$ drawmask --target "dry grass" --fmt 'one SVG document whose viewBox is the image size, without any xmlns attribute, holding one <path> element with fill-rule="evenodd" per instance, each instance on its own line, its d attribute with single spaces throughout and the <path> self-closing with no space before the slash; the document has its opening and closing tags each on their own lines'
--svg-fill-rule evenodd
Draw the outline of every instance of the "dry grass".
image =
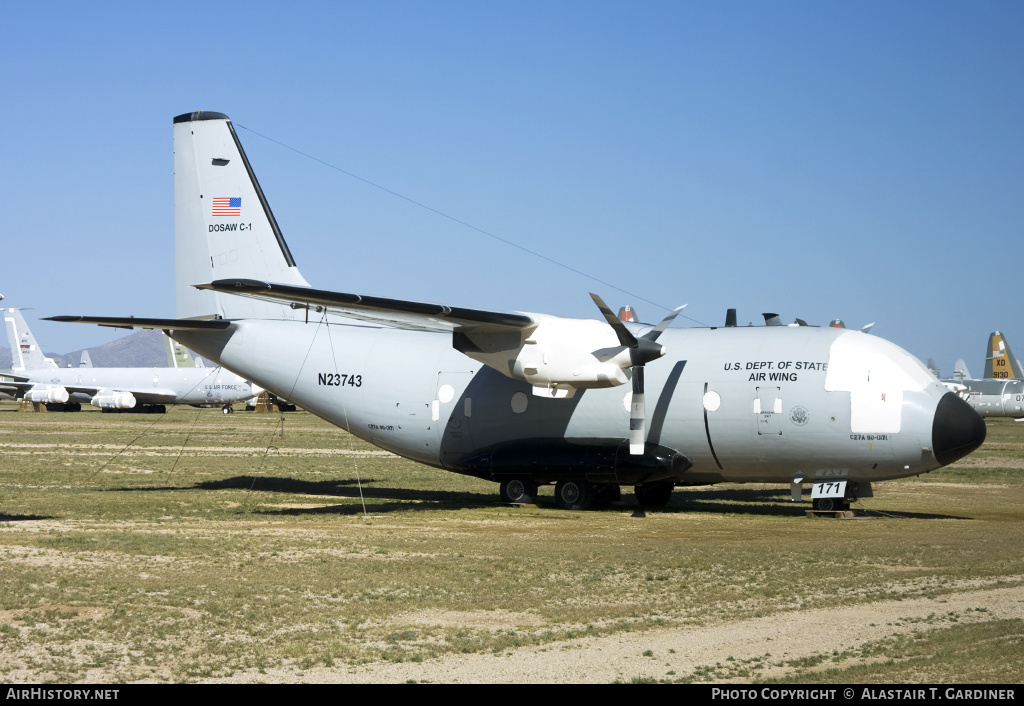
<svg viewBox="0 0 1024 706">
<path fill-rule="evenodd" d="M 376 664 L 434 665 L 454 655 L 523 655 L 571 643 L 764 619 L 822 607 L 879 605 L 891 600 L 930 600 L 1022 584 L 1024 541 L 1024 425 L 995 421 L 984 448 L 962 463 L 925 477 L 882 484 L 862 506 L 876 518 L 849 522 L 805 519 L 805 504 L 789 503 L 788 488 L 731 486 L 684 491 L 663 511 L 636 518 L 629 493 L 617 507 L 582 513 L 565 513 L 544 502 L 534 509 L 500 506 L 494 484 L 431 469 L 380 452 L 303 412 L 279 416 L 175 408 L 166 415 L 26 414 L 0 403 L 0 678 L 8 682 L 77 682 L 333 679 Z M 658 681 L 785 679 L 895 681 L 910 668 L 924 681 L 1001 681 L 1024 657 L 1007 657 L 999 641 L 1020 644 L 1021 624 L 1012 611 L 933 620 L 873 641 L 833 654 L 816 652 L 796 659 L 774 656 L 691 663 L 658 673 Z"/>
</svg>

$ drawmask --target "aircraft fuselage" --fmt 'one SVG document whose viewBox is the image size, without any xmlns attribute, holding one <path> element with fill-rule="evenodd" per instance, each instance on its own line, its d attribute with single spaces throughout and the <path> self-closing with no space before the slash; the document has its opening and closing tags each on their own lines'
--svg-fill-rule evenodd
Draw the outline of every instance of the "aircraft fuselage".
<svg viewBox="0 0 1024 706">
<path fill-rule="evenodd" d="M 1005 416 L 1019 418 L 1024 417 L 1024 380 L 1003 380 L 993 379 L 959 380 L 954 383 L 965 388 L 960 395 L 983 417 Z"/>
<path fill-rule="evenodd" d="M 971 412 L 913 358 L 885 340 L 854 331 L 808 327 L 668 329 L 661 339 L 669 353 L 647 366 L 648 447 L 653 455 L 682 453 L 689 468 L 675 467 L 677 483 L 752 482 L 787 483 L 832 478 L 869 482 L 918 474 L 951 462 L 942 458 L 958 442 L 946 440 L 943 418 L 952 412 L 959 426 Z M 533 395 L 531 385 L 508 377 L 453 350 L 451 335 L 367 326 L 335 319 L 332 323 L 242 320 L 221 334 L 180 331 L 173 334 L 180 342 L 315 414 L 384 449 L 432 466 L 497 480 L 513 465 L 525 466 L 541 483 L 575 473 L 596 483 L 635 483 L 654 478 L 615 449 L 627 443 L 630 385 L 580 390 L 568 400 Z M 649 472 L 672 478 L 672 461 Z"/>
</svg>

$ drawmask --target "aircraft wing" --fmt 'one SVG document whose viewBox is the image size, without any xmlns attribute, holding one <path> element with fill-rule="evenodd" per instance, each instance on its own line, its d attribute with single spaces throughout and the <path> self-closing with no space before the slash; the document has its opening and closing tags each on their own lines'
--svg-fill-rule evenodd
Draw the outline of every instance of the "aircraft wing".
<svg viewBox="0 0 1024 706">
<path fill-rule="evenodd" d="M 22 397 L 25 391 L 32 388 L 31 384 L 26 385 L 10 381 L 0 381 L 0 393 L 16 399 Z"/>
<path fill-rule="evenodd" d="M 290 303 L 294 309 L 308 308 L 318 312 L 323 309 L 347 317 L 397 328 L 444 332 L 461 331 L 466 332 L 528 329 L 537 323 L 532 317 L 519 313 L 504 313 L 360 295 L 246 279 L 225 279 L 197 286 L 197 288 L 251 297 L 263 300 Z"/>
</svg>

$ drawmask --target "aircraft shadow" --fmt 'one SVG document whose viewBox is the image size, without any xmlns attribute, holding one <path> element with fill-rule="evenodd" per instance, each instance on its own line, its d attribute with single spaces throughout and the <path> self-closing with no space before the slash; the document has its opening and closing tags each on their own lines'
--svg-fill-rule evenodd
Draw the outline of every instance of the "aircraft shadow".
<svg viewBox="0 0 1024 706">
<path fill-rule="evenodd" d="M 676 489 L 669 505 L 656 511 L 661 512 L 713 512 L 727 514 L 747 514 L 803 517 L 811 507 L 806 495 L 803 501 L 795 503 L 790 500 L 790 491 L 786 488 L 734 489 L 690 491 L 684 486 Z M 895 519 L 974 519 L 969 517 L 944 514 L 904 512 L 889 512 L 865 508 L 855 504 L 850 508 L 859 516 Z"/>
<path fill-rule="evenodd" d="M 4 513 L 0 513 L 0 522 L 11 522 L 35 520 L 45 520 L 56 519 L 52 516 L 28 515 L 11 515 Z"/>
<path fill-rule="evenodd" d="M 497 494 L 379 487 L 372 485 L 379 481 L 373 478 L 312 481 L 272 476 L 238 476 L 230 478 L 200 483 L 189 486 L 169 486 L 142 488 L 123 488 L 119 490 L 173 491 L 188 490 L 251 490 L 255 493 L 284 493 L 298 495 L 335 497 L 349 500 L 361 498 L 366 502 L 366 512 L 381 513 L 403 510 L 420 510 L 455 509 L 496 503 Z M 363 514 L 362 504 L 346 504 L 312 508 L 284 508 L 272 510 L 257 510 L 262 514 L 296 515 L 307 514 Z M 251 504 L 258 504 L 258 500 L 252 500 Z"/>
<path fill-rule="evenodd" d="M 184 486 L 112 489 L 118 491 L 240 490 L 258 493 L 285 493 L 297 495 L 336 497 L 342 499 L 364 501 L 367 513 L 381 514 L 397 511 L 454 510 L 471 506 L 493 506 L 501 504 L 496 493 L 461 492 L 373 486 L 379 479 L 365 478 L 358 482 L 355 478 L 312 481 L 274 476 L 238 476 L 230 478 Z M 810 502 L 791 503 L 788 488 L 693 490 L 684 486 L 676 489 L 668 505 L 660 508 L 643 508 L 627 494 L 621 502 L 612 503 L 597 502 L 585 512 L 621 512 L 633 509 L 664 514 L 683 514 L 695 512 L 792 517 L 803 517 L 811 507 Z M 258 509 L 259 514 L 291 516 L 313 514 L 358 515 L 363 513 L 363 504 L 346 503 L 312 508 L 296 508 Z M 969 517 L 941 514 L 906 512 L 891 513 L 854 506 L 856 514 L 898 519 L 974 519 Z M 0 516 L 0 520 L 49 519 L 41 516 Z M 542 497 L 537 506 L 547 508 L 556 507 L 552 497 Z M 258 506 L 258 499 L 250 502 Z"/>
</svg>

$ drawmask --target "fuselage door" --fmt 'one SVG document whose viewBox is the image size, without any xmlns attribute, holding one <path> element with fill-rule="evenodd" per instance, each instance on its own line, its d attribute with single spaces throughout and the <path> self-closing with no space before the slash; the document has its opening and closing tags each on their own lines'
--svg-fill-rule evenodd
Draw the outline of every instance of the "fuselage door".
<svg viewBox="0 0 1024 706">
<path fill-rule="evenodd" d="M 460 455 L 474 450 L 471 434 L 472 398 L 465 393 L 474 374 L 470 372 L 439 372 L 434 397 L 431 403 L 431 420 L 438 432 L 442 455 L 449 454 Z"/>
<path fill-rule="evenodd" d="M 759 436 L 777 437 L 782 434 L 781 418 L 782 414 L 782 399 L 780 387 L 756 387 L 756 394 L 753 404 L 753 409 L 756 420 L 757 432 Z"/>
</svg>

